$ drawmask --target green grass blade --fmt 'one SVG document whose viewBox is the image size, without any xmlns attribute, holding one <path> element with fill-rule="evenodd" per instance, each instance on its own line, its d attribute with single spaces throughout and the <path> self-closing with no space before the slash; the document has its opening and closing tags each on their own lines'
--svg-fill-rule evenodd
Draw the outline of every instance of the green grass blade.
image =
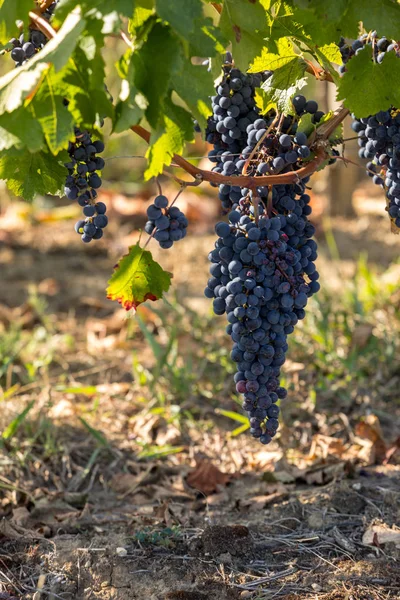
<svg viewBox="0 0 400 600">
<path fill-rule="evenodd" d="M 175 447 L 171 446 L 150 446 L 145 448 L 138 453 L 137 458 L 140 459 L 154 459 L 163 457 L 182 452 L 186 449 L 184 446 Z"/>
<path fill-rule="evenodd" d="M 163 357 L 164 352 L 162 347 L 157 341 L 154 335 L 150 333 L 144 322 L 141 317 L 137 314 L 136 318 L 140 328 L 146 340 L 150 346 L 157 361 L 160 361 Z"/>
<path fill-rule="evenodd" d="M 19 428 L 22 424 L 33 407 L 35 403 L 35 400 L 32 400 L 27 406 L 8 426 L 4 431 L 2 435 L 2 440 L 10 440 L 16 433 Z"/>
<path fill-rule="evenodd" d="M 88 395 L 90 396 L 96 394 L 98 390 L 96 386 L 73 386 L 67 387 L 69 386 L 58 385 L 60 386 L 56 386 L 56 391 L 58 391 L 70 394 L 79 394 Z"/>
<path fill-rule="evenodd" d="M 246 431 L 250 428 L 250 423 L 248 422 L 240 426 L 233 430 L 230 434 L 231 437 L 235 437 Z"/>
<path fill-rule="evenodd" d="M 97 430 L 90 426 L 87 422 L 83 417 L 79 417 L 79 419 L 84 426 L 88 431 L 91 434 L 101 447 L 105 448 L 109 448 L 110 446 L 108 441 L 107 440 L 100 431 Z"/>
<path fill-rule="evenodd" d="M 248 425 L 248 418 L 245 416 L 241 414 L 234 411 L 232 411 L 221 409 L 217 409 L 214 411 L 218 414 L 229 418 L 240 423 Z"/>
</svg>

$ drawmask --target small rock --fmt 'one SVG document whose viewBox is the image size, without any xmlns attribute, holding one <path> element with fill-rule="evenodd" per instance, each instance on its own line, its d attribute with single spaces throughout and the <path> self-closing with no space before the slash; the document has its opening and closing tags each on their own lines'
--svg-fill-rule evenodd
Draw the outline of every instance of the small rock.
<svg viewBox="0 0 400 600">
<path fill-rule="evenodd" d="M 128 553 L 127 549 L 122 547 L 117 547 L 116 550 L 116 555 L 120 557 L 126 557 Z"/>
<path fill-rule="evenodd" d="M 319 584 L 315 583 L 312 583 L 311 586 L 314 591 L 319 592 L 323 589 L 322 588 Z"/>
</svg>

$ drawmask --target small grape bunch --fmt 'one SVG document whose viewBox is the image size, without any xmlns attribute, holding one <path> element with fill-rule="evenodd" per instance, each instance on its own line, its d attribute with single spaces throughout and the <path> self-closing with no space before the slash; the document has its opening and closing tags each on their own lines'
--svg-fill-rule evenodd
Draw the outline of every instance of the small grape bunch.
<svg viewBox="0 0 400 600">
<path fill-rule="evenodd" d="M 188 220 L 181 210 L 175 206 L 168 207 L 169 200 L 163 195 L 158 195 L 155 199 L 153 204 L 148 207 L 147 212 L 148 220 L 144 228 L 146 232 L 151 235 L 155 229 L 153 237 L 158 241 L 161 248 L 166 249 L 171 248 L 174 242 L 178 241 L 185 237 L 187 233 Z"/>
<path fill-rule="evenodd" d="M 12 38 L 10 41 L 13 47 L 11 51 L 11 58 L 14 60 L 16 68 L 24 64 L 46 45 L 47 41 L 47 37 L 40 31 L 29 27 L 29 38 L 23 33 L 17 38 Z M 54 13 L 58 0 L 57 0 L 48 7 L 41 16 L 49 21 Z"/>
<path fill-rule="evenodd" d="M 106 215 L 106 205 L 102 202 L 96 202 L 97 192 L 103 182 L 97 172 L 103 169 L 105 163 L 103 159 L 95 155 L 104 151 L 104 143 L 100 140 L 93 141 L 89 133 L 75 128 L 76 141 L 70 144 L 68 150 L 71 160 L 64 164 L 68 170 L 68 174 L 64 191 L 68 199 L 77 201 L 82 208 L 85 219 L 77 222 L 75 226 L 76 232 L 82 235 L 82 241 L 87 244 L 93 239 L 100 239 L 103 235 L 103 229 L 108 225 L 108 219 Z"/>
</svg>

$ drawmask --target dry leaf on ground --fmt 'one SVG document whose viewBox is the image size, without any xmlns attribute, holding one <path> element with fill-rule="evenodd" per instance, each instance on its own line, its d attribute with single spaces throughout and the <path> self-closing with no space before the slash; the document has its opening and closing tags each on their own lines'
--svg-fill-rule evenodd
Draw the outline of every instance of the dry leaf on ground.
<svg viewBox="0 0 400 600">
<path fill-rule="evenodd" d="M 384 440 L 383 439 L 383 435 L 378 417 L 375 415 L 368 415 L 358 423 L 355 428 L 356 435 L 363 440 L 370 442 L 369 455 L 368 460 L 369 464 L 382 464 L 386 457 L 387 448 Z"/>
<path fill-rule="evenodd" d="M 396 547 L 400 548 L 400 529 L 395 527 L 390 528 L 384 524 L 379 525 L 377 524 L 369 527 L 363 535 L 362 542 L 364 545 L 381 546 L 387 543 L 391 542 L 395 543 Z"/>
<path fill-rule="evenodd" d="M 186 481 L 189 486 L 207 495 L 217 492 L 220 486 L 224 486 L 231 481 L 233 475 L 221 472 L 220 470 L 209 461 L 205 459 L 196 459 L 196 466 L 188 475 Z"/>
</svg>

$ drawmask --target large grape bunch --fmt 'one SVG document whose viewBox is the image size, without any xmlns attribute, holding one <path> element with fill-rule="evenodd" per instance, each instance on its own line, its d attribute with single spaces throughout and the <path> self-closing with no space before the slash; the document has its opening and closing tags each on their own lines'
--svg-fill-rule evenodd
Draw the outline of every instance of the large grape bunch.
<svg viewBox="0 0 400 600">
<path fill-rule="evenodd" d="M 269 187 L 260 186 L 253 190 L 224 184 L 218 189 L 224 208 L 229 210 L 229 223 L 221 222 L 215 227 L 218 238 L 214 248 L 209 255 L 211 276 L 205 291 L 206 297 L 213 299 L 214 312 L 218 315 L 228 314 L 227 333 L 232 337 L 233 345 L 231 356 L 238 366 L 235 376 L 236 390 L 244 396 L 243 409 L 248 412 L 252 435 L 265 444 L 269 443 L 278 429 L 279 408 L 276 403 L 288 394 L 278 381 L 288 347 L 287 339 L 300 319 L 304 318 L 308 298 L 319 290 L 319 275 L 316 269 L 317 245 L 312 239 L 315 229 L 308 219 L 311 213 L 310 196 L 305 191 L 306 177 L 294 184 Z M 312 114 L 314 122 L 319 122 L 323 115 L 315 101 L 309 101 L 299 94 L 293 100 L 293 114 L 280 118 L 273 112 L 261 118 L 256 108 L 250 109 L 256 114 L 246 126 L 246 135 L 232 151 L 232 143 L 228 150 L 221 144 L 228 144 L 215 136 L 211 159 L 217 163 L 215 170 L 230 176 L 242 173 L 244 166 L 248 174 L 255 176 L 288 172 L 301 168 L 311 153 L 305 133 L 297 130 L 299 117 L 306 112 Z M 238 70 L 229 67 L 234 73 L 236 79 Z"/>
<path fill-rule="evenodd" d="M 14 61 L 16 67 L 22 66 L 39 51 L 41 50 L 48 41 L 45 35 L 40 31 L 30 26 L 28 37 L 23 33 L 17 38 L 13 38 L 9 41 L 13 46 L 11 53 L 11 57 Z M 56 0 L 45 9 L 41 16 L 47 20 L 50 20 L 57 6 L 58 0 Z"/>
<path fill-rule="evenodd" d="M 146 232 L 154 237 L 158 241 L 161 248 L 166 249 L 171 248 L 174 243 L 184 238 L 187 234 L 188 220 L 182 211 L 176 206 L 168 206 L 169 202 L 166 196 L 160 194 L 155 198 L 154 203 L 148 207 L 147 212 L 148 220 L 144 228 Z"/>
<path fill-rule="evenodd" d="M 359 154 L 360 158 L 367 159 L 367 174 L 372 178 L 374 183 L 383 187 L 387 200 L 387 210 L 394 227 L 400 230 L 400 111 L 394 107 L 390 107 L 386 110 L 382 110 L 365 118 L 358 119 L 353 115 L 352 129 L 358 134 Z M 346 64 L 353 56 L 362 52 L 364 48 L 368 46 L 372 47 L 373 60 L 380 65 L 388 52 L 393 52 L 400 57 L 400 47 L 398 42 L 390 40 L 385 37 L 379 38 L 376 31 L 367 34 L 363 34 L 360 38 L 349 44 L 342 39 L 339 45 L 344 64 L 339 67 L 341 74 L 346 73 Z"/>
<path fill-rule="evenodd" d="M 85 219 L 79 220 L 75 226 L 76 232 L 80 234 L 83 242 L 88 243 L 95 239 L 100 239 L 103 235 L 103 229 L 108 225 L 108 219 L 106 215 L 106 205 L 102 202 L 96 202 L 97 190 L 101 186 L 102 181 L 98 173 L 104 166 L 104 159 L 95 155 L 104 151 L 104 143 L 100 140 L 93 141 L 88 132 L 75 128 L 75 142 L 69 144 L 68 152 L 71 160 L 65 164 L 69 174 L 66 178 L 65 194 L 69 200 L 77 200 L 82 209 Z"/>
</svg>

